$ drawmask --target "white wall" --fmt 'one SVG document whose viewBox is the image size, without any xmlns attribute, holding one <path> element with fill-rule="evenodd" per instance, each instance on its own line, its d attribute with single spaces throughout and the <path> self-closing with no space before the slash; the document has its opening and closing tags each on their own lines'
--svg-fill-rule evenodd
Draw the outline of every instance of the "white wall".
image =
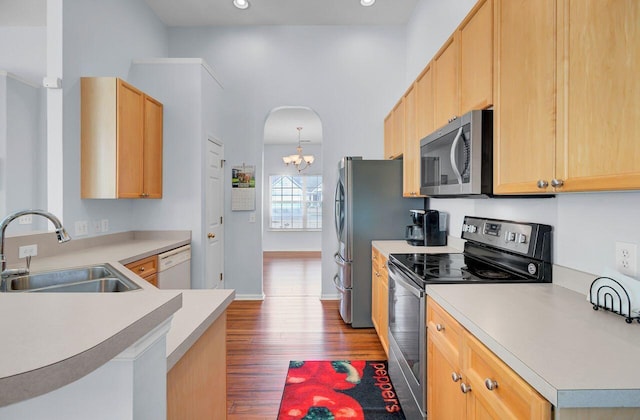
<svg viewBox="0 0 640 420">
<path fill-rule="evenodd" d="M 193 288 L 205 288 L 204 235 L 205 231 L 204 194 L 205 148 L 208 136 L 217 139 L 221 139 L 220 115 L 222 88 L 207 71 L 202 60 L 183 60 L 163 59 L 144 61 L 133 65 L 129 74 L 131 81 L 163 104 L 164 137 L 163 142 L 163 198 L 159 200 L 143 200 L 135 203 L 131 224 L 136 229 L 172 229 L 192 231 L 192 246 L 191 275 Z"/>
<path fill-rule="evenodd" d="M 344 155 L 362 155 L 367 158 L 382 158 L 384 117 L 395 102 L 404 82 L 405 45 L 403 27 L 281 26 L 257 27 L 170 28 L 169 54 L 174 57 L 202 57 L 214 68 L 224 85 L 223 135 L 227 165 L 225 176 L 229 179 L 231 167 L 239 164 L 256 165 L 257 183 L 262 186 L 262 144 L 265 119 L 274 107 L 303 104 L 317 112 L 323 123 L 323 176 L 327 190 L 332 190 L 336 180 L 338 159 Z M 262 248 L 261 244 L 262 212 L 258 209 L 255 223 L 250 223 L 245 212 L 231 212 L 228 203 L 225 210 L 226 229 L 225 260 L 226 287 L 234 288 L 239 296 L 262 297 Z M 322 262 L 323 294 L 337 296 L 331 280 L 336 268 L 332 258 L 337 246 L 333 224 L 333 200 L 330 196 L 323 205 Z M 260 187 L 257 193 L 257 208 L 261 206 L 263 195 Z M 226 188 L 225 200 L 230 204 L 230 188 Z"/>
<path fill-rule="evenodd" d="M 15 26 L 0 26 L 0 65 L 0 69 L 23 77 L 30 81 L 40 84 L 46 73 L 46 26 L 23 27 Z"/>
<path fill-rule="evenodd" d="M 287 166 L 282 162 L 282 157 L 296 152 L 296 145 L 272 145 L 266 144 L 264 148 L 264 172 L 263 193 L 264 199 L 263 222 L 264 229 L 262 240 L 263 251 L 321 251 L 322 231 L 307 232 L 303 231 L 287 232 L 269 230 L 268 198 L 269 194 L 269 175 L 297 175 L 297 170 L 292 166 Z M 303 145 L 303 154 L 313 154 L 315 158 L 314 162 L 309 169 L 304 170 L 303 175 L 322 175 L 322 145 Z M 330 199 L 333 192 L 332 188 L 327 188 L 327 184 L 323 182 L 323 189 L 324 199 Z"/>
<path fill-rule="evenodd" d="M 99 0 L 63 0 L 63 128 L 64 184 L 63 188 L 64 224 L 72 227 L 76 221 L 87 220 L 92 231 L 92 220 L 108 219 L 110 232 L 128 231 L 137 227 L 132 224 L 132 213 L 136 205 L 135 200 L 80 200 L 80 76 L 116 76 L 127 80 L 132 59 L 143 57 L 167 57 L 167 32 L 165 27 L 143 0 L 112 0 L 107 2 Z"/>
<path fill-rule="evenodd" d="M 640 225 L 637 221 L 637 214 L 640 207 L 640 192 L 633 192 L 561 194 L 549 199 L 530 198 L 526 199 L 430 199 L 430 207 L 451 213 L 451 233 L 459 238 L 464 215 L 471 215 L 546 223 L 554 226 L 554 263 L 570 268 L 596 274 L 602 273 L 603 267 L 613 267 L 615 263 L 615 242 L 620 241 L 636 243 L 640 242 Z M 407 27 L 407 70 L 405 87 L 409 85 L 475 4 L 475 0 L 460 0 L 448 2 L 440 2 L 433 0 L 420 0 L 411 21 Z"/>
<path fill-rule="evenodd" d="M 7 213 L 27 208 L 43 208 L 46 204 L 46 183 L 45 172 L 46 168 L 43 164 L 45 139 L 43 133 L 44 126 L 43 115 L 43 88 L 21 80 L 9 75 L 0 74 L 0 143 L 0 147 L 3 151 L 0 155 L 0 214 L 3 218 Z M 13 234 L 30 232 L 36 230 L 46 230 L 47 223 L 44 218 L 35 217 L 30 225 L 11 224 L 7 231 Z"/>
</svg>

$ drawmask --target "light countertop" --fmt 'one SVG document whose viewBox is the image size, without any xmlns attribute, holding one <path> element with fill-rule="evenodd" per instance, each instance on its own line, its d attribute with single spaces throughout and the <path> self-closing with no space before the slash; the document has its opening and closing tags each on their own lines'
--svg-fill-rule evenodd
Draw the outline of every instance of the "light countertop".
<svg viewBox="0 0 640 420">
<path fill-rule="evenodd" d="M 409 244 L 404 240 L 378 240 L 372 241 L 372 246 L 377 249 L 388 259 L 389 255 L 395 253 L 461 253 L 464 246 L 464 241 L 460 239 L 449 237 L 447 246 L 430 247 L 420 246 L 414 246 Z"/>
<path fill-rule="evenodd" d="M 124 264 L 190 243 L 190 232 L 176 231 L 172 232 L 132 232 L 71 241 L 69 247 L 50 245 L 51 235 L 45 235 L 39 247 L 43 256 L 33 258 L 30 271 L 37 272 L 79 266 L 108 263 L 143 289 L 122 293 L 0 293 L 0 317 L 6 321 L 0 345 L 0 407 L 49 392 L 74 381 L 93 371 L 116 356 L 173 315 L 171 327 L 167 335 L 167 369 L 171 368 L 223 312 L 235 296 L 234 290 L 159 290 L 125 268 Z M 16 238 L 15 247 L 26 242 L 33 242 L 33 237 Z"/>
<path fill-rule="evenodd" d="M 455 285 L 437 284 L 427 286 L 426 293 L 430 296 L 553 405 L 560 408 L 595 407 L 640 407 L 640 366 L 635 359 L 640 352 L 640 325 L 636 322 L 627 325 L 623 317 L 602 310 L 594 311 L 586 296 L 590 282 L 597 277 L 554 265 L 554 284 L 475 284 Z M 388 253 L 434 252 L 433 248 L 413 247 L 401 241 L 375 241 L 371 244 L 388 257 Z M 575 291 L 568 288 L 576 276 L 582 282 Z M 437 247 L 435 252 L 456 252 Z M 453 248 L 464 248 L 460 243 Z"/>
<path fill-rule="evenodd" d="M 427 293 L 475 336 L 556 407 L 640 407 L 640 366 L 635 359 L 640 352 L 640 325 L 626 323 L 623 317 L 601 310 L 595 311 L 584 295 L 553 284 L 471 284 L 467 285 L 427 285 Z"/>
</svg>

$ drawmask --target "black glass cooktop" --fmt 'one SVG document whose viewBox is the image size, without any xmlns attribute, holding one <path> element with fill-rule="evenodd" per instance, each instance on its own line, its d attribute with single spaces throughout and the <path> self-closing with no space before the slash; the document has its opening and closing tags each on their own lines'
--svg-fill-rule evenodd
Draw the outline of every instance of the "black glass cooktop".
<svg viewBox="0 0 640 420">
<path fill-rule="evenodd" d="M 390 259 L 416 282 L 429 283 L 456 283 L 475 282 L 479 283 L 510 282 L 527 282 L 536 280 L 517 273 L 508 271 L 500 267 L 486 263 L 465 254 L 445 254 L 391 254 Z"/>
</svg>

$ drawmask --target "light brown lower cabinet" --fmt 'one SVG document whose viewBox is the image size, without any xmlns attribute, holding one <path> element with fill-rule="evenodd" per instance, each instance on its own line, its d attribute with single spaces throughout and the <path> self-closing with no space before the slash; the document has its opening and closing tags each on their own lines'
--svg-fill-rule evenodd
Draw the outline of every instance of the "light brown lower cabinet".
<svg viewBox="0 0 640 420">
<path fill-rule="evenodd" d="M 223 420 L 227 418 L 226 401 L 226 311 L 211 325 L 199 339 L 172 368 L 167 375 L 167 420 L 197 420 L 208 419 Z"/>
<path fill-rule="evenodd" d="M 465 419 L 532 419 L 547 420 L 551 418 L 551 404 L 481 343 L 434 301 L 428 297 L 427 308 L 428 338 L 427 349 L 427 412 L 430 420 Z"/>
<path fill-rule="evenodd" d="M 125 266 L 148 282 L 157 287 L 158 285 L 157 277 L 158 261 L 158 255 L 154 255 L 149 257 L 126 264 Z"/>
<path fill-rule="evenodd" d="M 372 248 L 372 321 L 384 351 L 388 356 L 388 281 L 387 260 L 383 254 L 379 252 L 376 248 Z"/>
</svg>

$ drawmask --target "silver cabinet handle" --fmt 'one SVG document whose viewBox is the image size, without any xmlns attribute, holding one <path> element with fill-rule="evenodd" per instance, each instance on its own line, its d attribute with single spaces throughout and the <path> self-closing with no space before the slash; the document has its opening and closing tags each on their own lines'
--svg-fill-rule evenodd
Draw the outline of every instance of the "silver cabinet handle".
<svg viewBox="0 0 640 420">
<path fill-rule="evenodd" d="M 472 390 L 471 386 L 464 383 L 461 383 L 460 387 L 462 392 L 463 393 L 465 394 L 471 391 Z"/>
<path fill-rule="evenodd" d="M 555 188 L 560 187 L 562 187 L 564 183 L 564 181 L 560 179 L 555 179 L 554 177 L 551 182 L 551 186 Z"/>
<path fill-rule="evenodd" d="M 440 324 L 436 324 L 436 330 L 439 332 L 443 331 L 445 328 L 444 326 Z"/>
<path fill-rule="evenodd" d="M 484 383 L 485 383 L 486 388 L 491 391 L 492 391 L 498 387 L 498 383 L 495 381 L 489 378 L 487 378 Z"/>
<path fill-rule="evenodd" d="M 537 183 L 537 187 L 541 189 L 547 188 L 549 185 L 548 181 L 540 179 Z"/>
<path fill-rule="evenodd" d="M 462 378 L 463 377 L 459 374 L 455 372 L 453 372 L 451 376 L 453 382 L 457 382 L 461 380 Z"/>
</svg>

